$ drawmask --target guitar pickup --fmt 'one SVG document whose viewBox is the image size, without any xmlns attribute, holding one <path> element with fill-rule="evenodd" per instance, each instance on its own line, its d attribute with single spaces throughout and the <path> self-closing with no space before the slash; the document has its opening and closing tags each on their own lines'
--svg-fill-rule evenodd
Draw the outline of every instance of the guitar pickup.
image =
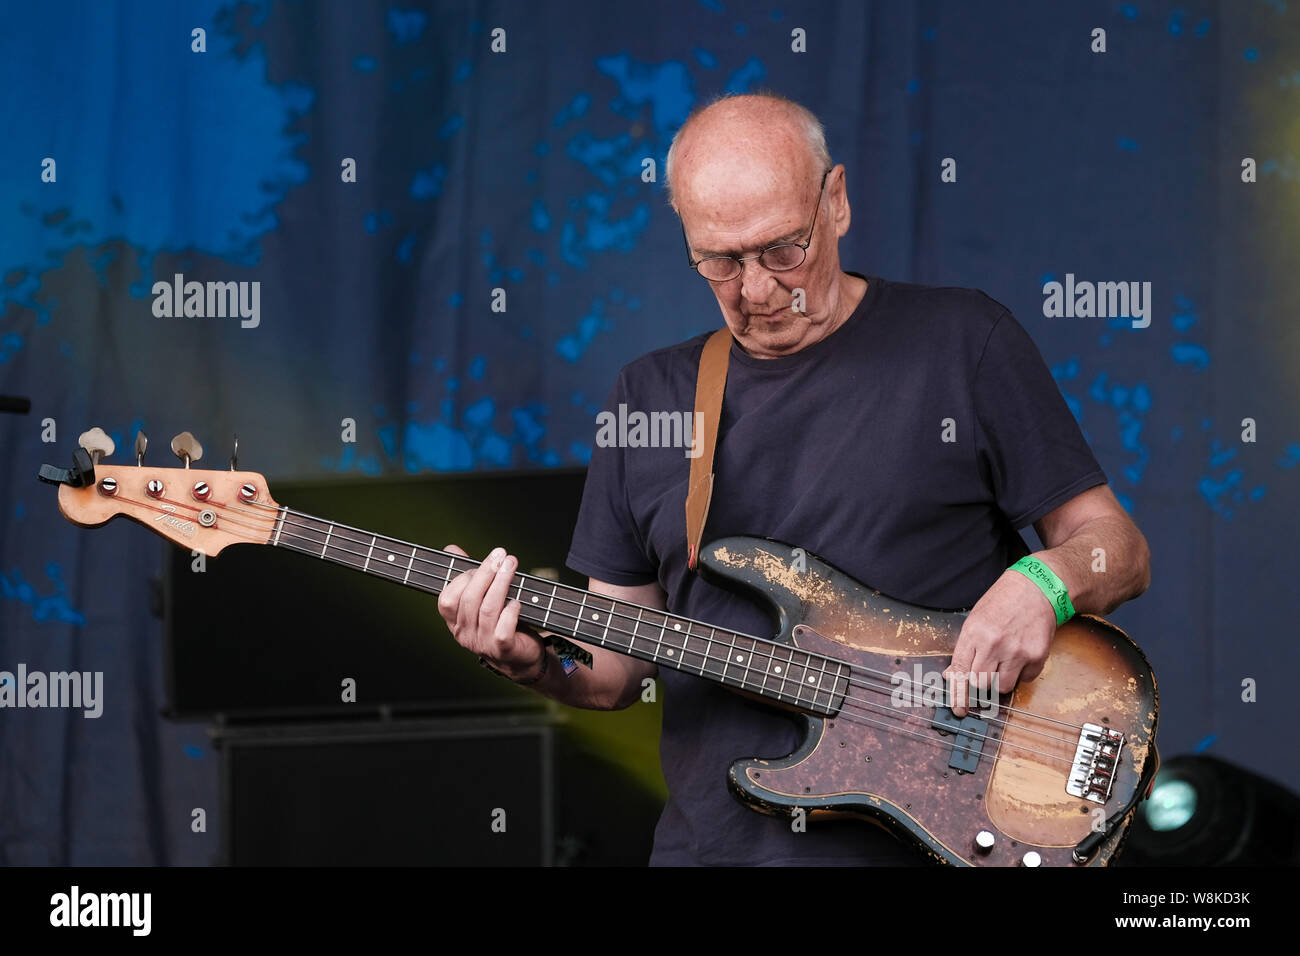
<svg viewBox="0 0 1300 956">
<path fill-rule="evenodd" d="M 954 734 L 954 744 L 948 763 L 949 767 L 961 773 L 974 773 L 977 768 L 983 744 L 987 736 L 987 722 L 970 714 L 960 719 L 956 718 L 949 707 L 936 707 L 932 728 L 943 734 Z"/>
<path fill-rule="evenodd" d="M 1066 789 L 1070 795 L 1105 805 L 1110 795 L 1124 740 L 1123 734 L 1118 731 L 1095 724 L 1083 724 Z"/>
</svg>

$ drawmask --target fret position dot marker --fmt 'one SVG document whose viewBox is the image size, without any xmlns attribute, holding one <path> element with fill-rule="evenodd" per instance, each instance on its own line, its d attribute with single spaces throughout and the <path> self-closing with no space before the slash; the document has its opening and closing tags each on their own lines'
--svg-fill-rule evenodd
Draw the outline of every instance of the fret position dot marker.
<svg viewBox="0 0 1300 956">
<path fill-rule="evenodd" d="M 677 632 L 681 630 L 681 625 L 679 624 L 674 624 L 674 628 Z"/>
<path fill-rule="evenodd" d="M 782 668 L 779 666 L 774 667 L 774 672 L 778 674 L 781 673 Z"/>
<path fill-rule="evenodd" d="M 538 603 L 539 599 L 538 596 L 533 596 L 531 600 L 532 600 L 532 603 Z"/>
<path fill-rule="evenodd" d="M 736 661 L 739 662 L 743 662 L 744 658 L 743 655 L 737 655 L 736 657 Z"/>
<path fill-rule="evenodd" d="M 387 561 L 391 562 L 395 560 L 395 555 L 391 554 L 390 553 L 387 557 Z"/>
<path fill-rule="evenodd" d="M 670 657 L 674 655 L 674 650 L 670 649 L 665 653 Z"/>
<path fill-rule="evenodd" d="M 815 683 L 815 677 L 811 676 L 809 677 L 808 678 L 808 682 L 811 683 Z"/>
<path fill-rule="evenodd" d="M 592 618 L 593 620 L 597 620 L 599 619 L 599 615 L 595 613 L 592 614 Z"/>
</svg>

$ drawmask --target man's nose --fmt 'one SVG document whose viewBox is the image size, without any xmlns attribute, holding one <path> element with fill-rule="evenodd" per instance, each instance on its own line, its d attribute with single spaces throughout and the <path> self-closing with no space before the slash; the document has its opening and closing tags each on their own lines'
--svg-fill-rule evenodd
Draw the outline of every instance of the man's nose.
<svg viewBox="0 0 1300 956">
<path fill-rule="evenodd" d="M 740 275 L 742 296 L 750 302 L 765 302 L 775 281 L 775 274 L 763 267 L 760 259 L 755 258 L 740 263 L 742 271 Z"/>
</svg>

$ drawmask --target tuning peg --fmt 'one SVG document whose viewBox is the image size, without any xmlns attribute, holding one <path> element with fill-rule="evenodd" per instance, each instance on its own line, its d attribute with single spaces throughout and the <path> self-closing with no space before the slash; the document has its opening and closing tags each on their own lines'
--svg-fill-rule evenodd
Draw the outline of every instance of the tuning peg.
<svg viewBox="0 0 1300 956">
<path fill-rule="evenodd" d="M 233 440 L 233 446 L 230 461 L 230 471 L 236 471 L 238 466 L 238 437 L 235 433 Z"/>
<path fill-rule="evenodd" d="M 94 464 L 98 464 L 101 457 L 107 457 L 115 451 L 115 443 L 100 427 L 95 427 L 79 435 L 78 445 L 86 450 Z"/>
<path fill-rule="evenodd" d="M 142 467 L 144 457 L 148 443 L 147 435 L 140 429 L 137 433 L 134 445 L 134 449 L 138 467 Z"/>
<path fill-rule="evenodd" d="M 195 437 L 188 431 L 184 431 L 172 438 L 171 449 L 184 464 L 187 470 L 192 462 L 197 461 L 202 457 L 203 448 Z"/>
</svg>

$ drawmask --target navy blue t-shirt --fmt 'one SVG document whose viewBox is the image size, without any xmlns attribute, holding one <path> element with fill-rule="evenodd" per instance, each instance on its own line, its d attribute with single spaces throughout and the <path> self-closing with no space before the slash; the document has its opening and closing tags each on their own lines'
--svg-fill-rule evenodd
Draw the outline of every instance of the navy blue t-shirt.
<svg viewBox="0 0 1300 956">
<path fill-rule="evenodd" d="M 764 360 L 747 355 L 733 340 L 715 462 L 715 485 L 703 541 L 737 533 L 776 538 L 820 556 L 868 586 L 913 603 L 954 609 L 972 607 L 1013 561 L 1030 551 L 1018 531 L 1106 478 L 1030 337 L 1005 307 L 977 290 L 920 286 L 872 278 L 855 313 L 830 336 L 792 355 Z M 656 830 L 651 864 L 907 864 L 921 861 L 920 855 L 869 823 L 810 821 L 805 832 L 794 832 L 788 819 L 761 814 L 740 803 L 727 786 L 726 771 L 735 758 L 786 756 L 800 743 L 793 719 L 701 678 L 664 667 L 658 672 L 663 704 L 661 758 L 670 796 Z M 671 612 L 743 633 L 770 637 L 772 627 L 760 606 L 708 583 L 687 569 L 684 503 L 691 460 L 682 448 L 604 447 L 596 443 L 567 565 L 582 574 L 617 585 L 661 584 Z M 649 354 L 623 368 L 606 406 L 611 412 L 691 412 L 704 335 Z"/>
</svg>

